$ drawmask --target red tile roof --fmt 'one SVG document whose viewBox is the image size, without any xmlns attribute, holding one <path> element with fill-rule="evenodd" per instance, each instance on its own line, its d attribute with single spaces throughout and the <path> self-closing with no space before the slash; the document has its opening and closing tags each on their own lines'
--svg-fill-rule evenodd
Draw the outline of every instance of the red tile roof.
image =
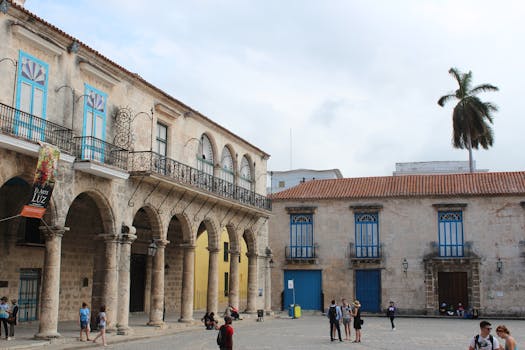
<svg viewBox="0 0 525 350">
<path fill-rule="evenodd" d="M 410 197 L 435 196 L 470 196 L 525 195 L 525 171 L 519 172 L 499 172 L 463 174 L 429 175 L 416 175 L 336 179 L 324 180 L 314 180 L 306 182 L 292 188 L 270 195 L 271 199 L 275 201 L 284 200 L 356 199 L 365 198 Z"/>
</svg>

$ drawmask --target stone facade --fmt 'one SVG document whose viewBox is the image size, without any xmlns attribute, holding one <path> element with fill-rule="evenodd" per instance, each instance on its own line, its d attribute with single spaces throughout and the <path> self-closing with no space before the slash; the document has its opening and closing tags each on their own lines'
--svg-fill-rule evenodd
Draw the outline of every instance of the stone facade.
<svg viewBox="0 0 525 350">
<path fill-rule="evenodd" d="M 287 287 L 282 274 L 288 270 L 322 270 L 323 307 L 327 307 L 331 299 L 340 300 L 341 296 L 351 300 L 356 298 L 357 271 L 380 270 L 379 312 L 388 306 L 390 300 L 395 301 L 401 313 L 410 314 L 435 314 L 438 310 L 439 303 L 445 301 L 439 286 L 440 273 L 465 273 L 466 292 L 469 306 L 486 315 L 525 316 L 525 309 L 521 302 L 524 275 L 525 225 L 524 196 L 517 187 L 516 195 L 440 196 L 427 196 L 419 195 L 396 197 L 391 196 L 362 198 L 311 199 L 300 194 L 318 190 L 315 184 L 303 192 L 299 189 L 289 195 L 285 194 L 280 198 L 273 197 L 273 215 L 269 225 L 270 245 L 273 251 L 272 286 L 272 306 L 276 309 L 281 308 L 282 294 Z M 290 244 L 290 216 L 294 213 L 313 213 L 313 231 L 315 255 L 312 259 L 292 259 L 286 249 Z M 459 256 L 441 256 L 439 252 L 439 237 L 438 212 L 443 211 L 458 211 L 462 213 L 464 255 Z M 379 252 L 377 256 L 356 256 L 356 214 L 364 212 L 378 213 Z M 329 186 L 336 189 L 338 179 Z"/>
<path fill-rule="evenodd" d="M 59 147 L 61 155 L 54 191 L 43 221 L 20 217 L 0 222 L 0 249 L 4 255 L 0 262 L 0 294 L 20 298 L 21 320 L 40 319 L 39 338 L 58 337 L 57 321 L 77 319 L 80 304 L 85 300 L 94 312 L 105 303 L 111 330 L 116 328 L 123 333 L 128 333 L 127 318 L 130 310 L 149 312 L 151 325 L 162 325 L 163 311 L 179 314 L 182 321 L 193 320 L 194 249 L 198 235 L 207 234 L 209 251 L 219 251 L 219 233 L 227 229 L 231 255 L 235 255 L 243 239 L 246 243 L 248 254 L 267 260 L 267 221 L 271 208 L 266 196 L 266 165 L 268 154 L 181 102 L 22 8 L 8 1 L 7 12 L 0 12 L 0 200 L 0 219 L 16 216 L 29 198 L 38 155 L 38 140 Z M 249 289 L 270 291 L 264 284 L 268 269 L 262 264 L 256 264 L 251 273 Z M 264 296 L 248 292 L 247 312 L 268 308 Z M 211 170 L 203 171 L 203 136 L 210 140 L 212 159 L 207 158 Z M 217 289 L 210 288 L 216 293 L 208 296 L 208 309 L 217 313 Z M 148 248 L 154 242 L 155 256 L 148 256 Z M 226 166 L 232 178 L 222 177 Z M 224 151 L 230 155 L 229 162 L 224 163 Z M 158 136 L 158 130 L 165 128 L 167 134 Z M 236 306 L 239 300 L 230 298 L 229 302 Z M 25 270 L 29 279 L 21 280 Z M 248 165 L 249 169 L 241 169 L 241 164 Z"/>
</svg>

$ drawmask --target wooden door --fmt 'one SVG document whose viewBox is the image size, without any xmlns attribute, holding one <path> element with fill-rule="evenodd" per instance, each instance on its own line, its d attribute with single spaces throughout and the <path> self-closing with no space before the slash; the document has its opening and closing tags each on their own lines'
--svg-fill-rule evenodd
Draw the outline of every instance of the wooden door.
<svg viewBox="0 0 525 350">
<path fill-rule="evenodd" d="M 459 302 L 465 307 L 469 305 L 468 294 L 467 272 L 438 272 L 438 282 L 439 304 L 445 302 L 449 305 L 453 305 L 456 308 Z"/>
</svg>

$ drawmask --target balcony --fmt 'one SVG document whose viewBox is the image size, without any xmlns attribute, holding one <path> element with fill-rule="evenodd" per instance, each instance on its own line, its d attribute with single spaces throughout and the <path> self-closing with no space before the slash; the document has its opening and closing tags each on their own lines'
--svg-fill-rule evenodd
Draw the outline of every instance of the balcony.
<svg viewBox="0 0 525 350">
<path fill-rule="evenodd" d="M 350 243 L 348 248 L 350 263 L 353 267 L 362 264 L 380 264 L 382 259 L 382 244 L 378 243 L 374 245 L 357 245 L 357 247 L 354 243 Z"/>
<path fill-rule="evenodd" d="M 10 149 L 25 154 L 37 156 L 39 147 L 38 142 L 40 141 L 48 143 L 57 147 L 64 153 L 69 154 L 73 154 L 73 131 L 70 129 L 14 108 L 4 104 L 0 103 L 0 144 L 5 148 Z M 73 162 L 73 158 L 62 154 L 61 159 L 66 161 Z"/>
<path fill-rule="evenodd" d="M 232 183 L 216 177 L 207 173 L 151 151 L 130 152 L 130 170 L 131 175 L 140 176 L 147 174 L 157 174 L 169 178 L 169 180 L 180 184 L 211 193 L 223 198 L 236 201 L 244 205 L 249 205 L 259 209 L 267 210 L 271 210 L 271 201 L 267 198 L 250 190 L 237 186 Z"/>
<path fill-rule="evenodd" d="M 74 153 L 76 157 L 74 169 L 110 179 L 126 179 L 130 176 L 127 171 L 128 161 L 128 152 L 127 150 L 91 136 L 75 137 L 75 149 Z"/>
<path fill-rule="evenodd" d="M 307 246 L 303 245 L 293 245 L 285 247 L 285 258 L 288 263 L 296 263 L 313 264 L 317 263 L 317 256 L 316 252 L 317 244 Z"/>
</svg>

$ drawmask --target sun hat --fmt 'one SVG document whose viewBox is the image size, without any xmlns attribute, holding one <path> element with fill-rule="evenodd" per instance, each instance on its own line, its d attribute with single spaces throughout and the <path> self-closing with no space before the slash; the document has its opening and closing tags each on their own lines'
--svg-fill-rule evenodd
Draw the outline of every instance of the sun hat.
<svg viewBox="0 0 525 350">
<path fill-rule="evenodd" d="M 359 301 L 357 300 L 356 299 L 353 303 L 354 306 L 357 307 L 361 307 L 361 305 Z"/>
</svg>

